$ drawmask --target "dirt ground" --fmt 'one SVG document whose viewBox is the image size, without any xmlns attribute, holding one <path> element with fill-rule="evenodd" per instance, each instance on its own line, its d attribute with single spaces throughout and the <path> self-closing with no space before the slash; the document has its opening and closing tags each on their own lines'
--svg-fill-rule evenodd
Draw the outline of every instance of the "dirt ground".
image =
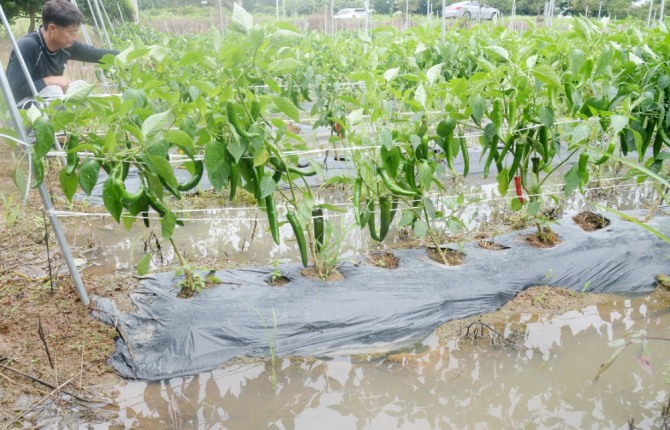
<svg viewBox="0 0 670 430">
<path fill-rule="evenodd" d="M 38 412 L 46 408 L 55 413 L 91 414 L 91 421 L 105 420 L 95 413 L 100 404 L 110 401 L 101 397 L 101 389 L 122 382 L 107 364 L 107 360 L 115 348 L 116 330 L 91 318 L 89 307 L 83 306 L 73 286 L 51 228 L 46 228 L 41 201 L 36 190 L 31 192 L 28 206 L 22 210 L 21 199 L 11 179 L 13 167 L 10 156 L 0 159 L 0 337 L 0 428 L 39 427 Z M 464 335 L 464 328 L 477 320 L 493 327 L 501 327 L 513 313 L 556 314 L 609 300 L 609 296 L 585 294 L 557 288 L 536 287 L 525 291 L 502 309 L 491 314 L 448 323 L 437 329 L 436 334 L 442 338 Z M 131 274 L 119 273 L 92 276 L 84 272 L 82 276 L 88 293 L 126 301 L 129 293 L 140 281 Z M 59 185 L 51 183 L 49 188 L 57 191 Z"/>
</svg>

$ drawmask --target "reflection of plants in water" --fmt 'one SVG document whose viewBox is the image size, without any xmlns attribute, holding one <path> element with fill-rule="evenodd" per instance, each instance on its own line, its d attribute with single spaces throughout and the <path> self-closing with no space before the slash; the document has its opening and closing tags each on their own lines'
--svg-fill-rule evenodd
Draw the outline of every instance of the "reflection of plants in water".
<svg viewBox="0 0 670 430">
<path fill-rule="evenodd" d="M 275 312 L 272 306 L 273 328 L 271 332 L 268 326 L 264 317 L 258 308 L 251 304 L 245 301 L 241 300 L 241 302 L 254 311 L 259 317 L 263 325 L 266 335 L 271 358 L 272 374 L 272 382 L 273 388 L 277 388 L 276 361 L 276 345 L 277 325 L 277 321 Z"/>
<path fill-rule="evenodd" d="M 599 370 L 594 379 L 595 383 L 602 375 L 614 362 L 627 347 L 634 344 L 640 345 L 640 349 L 637 355 L 638 361 L 643 370 L 651 376 L 653 376 L 652 364 L 649 358 L 649 354 L 647 348 L 648 341 L 666 341 L 670 342 L 670 338 L 652 337 L 646 337 L 646 331 L 643 330 L 638 332 L 632 333 L 628 336 L 628 341 L 624 338 L 617 339 L 609 343 L 609 346 L 617 348 L 616 349 L 609 360 L 601 365 Z"/>
</svg>

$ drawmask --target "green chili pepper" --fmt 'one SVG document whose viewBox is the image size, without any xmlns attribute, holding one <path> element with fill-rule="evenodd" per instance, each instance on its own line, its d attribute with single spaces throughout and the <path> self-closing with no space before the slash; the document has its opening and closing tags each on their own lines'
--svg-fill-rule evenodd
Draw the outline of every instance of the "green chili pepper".
<svg viewBox="0 0 670 430">
<path fill-rule="evenodd" d="M 362 226 L 361 221 L 361 211 L 360 206 L 361 202 L 362 182 L 363 184 L 362 178 L 358 177 L 354 180 L 353 198 L 354 212 L 355 218 L 357 225 Z"/>
<path fill-rule="evenodd" d="M 66 149 L 68 151 L 66 158 L 67 165 L 66 168 L 66 173 L 71 176 L 75 171 L 79 163 L 79 158 L 77 152 L 68 152 L 78 146 L 79 140 L 79 136 L 75 133 L 71 133 L 68 138 Z"/>
<path fill-rule="evenodd" d="M 253 120 L 255 121 L 260 117 L 261 113 L 261 103 L 260 98 L 256 97 L 252 100 L 251 105 L 250 112 Z"/>
<path fill-rule="evenodd" d="M 375 223 L 375 214 L 374 210 L 375 206 L 374 203 L 374 199 L 368 198 L 366 207 L 369 209 L 368 226 L 371 238 L 377 242 L 381 242 L 380 236 L 377 235 Z"/>
<path fill-rule="evenodd" d="M 391 199 L 387 196 L 379 196 L 380 216 L 380 221 L 379 240 L 380 242 L 384 240 L 389 231 L 391 221 L 392 205 Z"/>
<path fill-rule="evenodd" d="M 277 172 L 278 171 L 285 173 L 293 173 L 297 174 L 301 176 L 312 176 L 316 175 L 316 171 L 312 169 L 305 171 L 299 169 L 291 165 L 282 162 L 279 158 L 273 156 L 269 158 L 270 162 Z"/>
<path fill-rule="evenodd" d="M 544 125 L 540 127 L 539 132 L 539 138 L 541 145 L 543 154 L 541 154 L 544 159 L 546 160 L 550 157 L 549 148 L 549 137 L 548 128 Z"/>
<path fill-rule="evenodd" d="M 467 176 L 469 172 L 469 154 L 466 140 L 463 135 L 460 135 L 459 138 L 460 147 L 464 162 L 464 165 L 463 176 Z"/>
<path fill-rule="evenodd" d="M 604 163 L 610 158 L 609 156 L 613 154 L 615 149 L 616 149 L 616 145 L 615 141 L 610 141 L 610 142 L 607 149 L 606 150 L 606 154 L 603 154 L 599 159 L 594 162 L 595 165 L 600 165 Z"/>
<path fill-rule="evenodd" d="M 502 128 L 504 119 L 503 118 L 503 104 L 501 99 L 494 99 L 492 103 L 492 107 L 491 118 L 493 124 L 496 130 L 500 130 Z"/>
<path fill-rule="evenodd" d="M 162 217 L 169 211 L 157 197 L 151 192 L 149 188 L 145 188 L 145 193 L 144 193 L 150 207 L 153 209 Z M 183 220 L 177 219 L 176 223 L 181 226 L 184 226 Z"/>
<path fill-rule="evenodd" d="M 280 244 L 280 237 L 278 223 L 277 218 L 275 201 L 273 195 L 274 194 L 269 194 L 265 199 L 266 210 L 271 234 L 275 243 L 278 245 Z"/>
<path fill-rule="evenodd" d="M 204 164 L 202 160 L 194 160 L 194 172 L 191 178 L 182 184 L 179 184 L 178 187 L 179 191 L 188 191 L 192 189 L 197 186 L 201 179 L 203 175 L 204 169 Z"/>
<path fill-rule="evenodd" d="M 483 171 L 483 175 L 485 178 L 488 177 L 490 166 L 494 159 L 500 159 L 497 147 L 498 137 L 497 134 L 492 137 L 490 148 L 489 146 L 489 153 L 484 165 Z"/>
<path fill-rule="evenodd" d="M 377 168 L 377 172 L 385 186 L 393 193 L 397 195 L 408 196 L 413 196 L 417 194 L 413 191 L 407 190 L 394 182 L 388 174 L 385 169 L 381 168 Z"/>
<path fill-rule="evenodd" d="M 512 181 L 523 157 L 525 148 L 527 144 L 525 143 L 520 143 L 515 146 L 514 151 L 514 158 L 512 164 L 508 173 L 508 183 L 509 185 Z"/>
<path fill-rule="evenodd" d="M 316 208 L 312 210 L 312 214 L 313 222 L 315 243 L 317 252 L 320 252 L 324 244 L 325 238 L 324 224 L 323 211 L 321 208 Z"/>
<path fill-rule="evenodd" d="M 303 267 L 307 267 L 309 263 L 306 240 L 305 238 L 303 229 L 297 217 L 294 212 L 288 211 L 286 216 L 293 230 L 300 253 Z"/>
<path fill-rule="evenodd" d="M 226 104 L 226 109 L 228 122 L 232 125 L 236 132 L 241 136 L 247 139 L 251 139 L 260 136 L 256 133 L 248 133 L 239 123 L 239 122 L 235 105 L 230 99 Z"/>
</svg>

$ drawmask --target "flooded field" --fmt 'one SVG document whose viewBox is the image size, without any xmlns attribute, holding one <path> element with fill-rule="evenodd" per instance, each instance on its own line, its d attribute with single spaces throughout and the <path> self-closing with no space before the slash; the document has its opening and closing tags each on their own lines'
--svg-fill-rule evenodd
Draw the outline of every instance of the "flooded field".
<svg viewBox="0 0 670 430">
<path fill-rule="evenodd" d="M 661 428 L 669 422 L 661 413 L 670 398 L 668 374 L 670 363 L 670 296 L 658 293 L 645 297 L 622 297 L 554 315 L 522 312 L 505 317 L 501 332 L 508 340 L 516 330 L 515 344 L 499 340 L 493 342 L 488 331 L 476 339 L 466 335 L 465 322 L 454 322 L 408 350 L 360 356 L 340 356 L 326 359 L 278 357 L 273 361 L 239 362 L 211 372 L 156 383 L 130 382 L 113 387 L 113 405 L 107 409 L 115 418 L 94 428 L 175 428 L 380 429 L 396 428 L 433 429 L 533 428 L 628 429 L 631 421 L 639 428 Z M 601 365 L 609 361 L 617 349 L 615 345 L 631 341 L 596 381 Z M 459 332 L 460 336 L 440 334 Z"/>
</svg>

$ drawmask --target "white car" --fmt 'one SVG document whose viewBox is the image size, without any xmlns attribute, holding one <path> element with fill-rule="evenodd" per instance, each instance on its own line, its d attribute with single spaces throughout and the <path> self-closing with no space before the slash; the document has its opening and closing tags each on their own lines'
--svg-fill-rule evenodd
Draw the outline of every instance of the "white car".
<svg viewBox="0 0 670 430">
<path fill-rule="evenodd" d="M 348 19 L 352 18 L 357 19 L 366 17 L 366 9 L 362 8 L 346 8 L 338 11 L 332 18 L 339 19 Z"/>
<path fill-rule="evenodd" d="M 500 14 L 499 10 L 486 5 L 482 5 L 477 1 L 462 1 L 445 7 L 442 15 L 446 18 L 458 18 L 462 17 L 468 19 L 472 18 L 477 19 L 482 18 L 480 19 L 496 20 Z"/>
</svg>

